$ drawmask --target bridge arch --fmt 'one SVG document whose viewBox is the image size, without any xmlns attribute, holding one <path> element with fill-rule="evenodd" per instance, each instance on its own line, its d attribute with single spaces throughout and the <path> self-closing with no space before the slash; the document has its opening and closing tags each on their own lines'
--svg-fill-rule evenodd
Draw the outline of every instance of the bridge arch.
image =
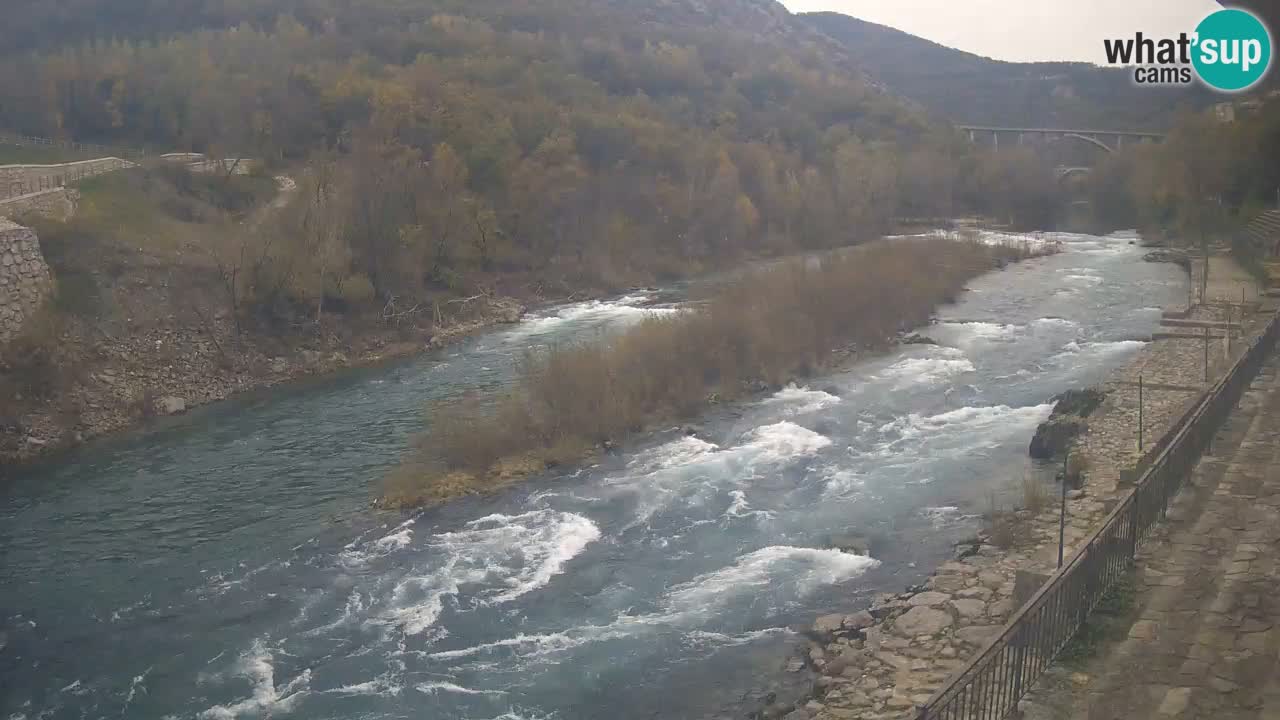
<svg viewBox="0 0 1280 720">
<path fill-rule="evenodd" d="M 1110 154 L 1115 151 L 1109 146 L 1096 138 L 1076 133 L 1064 133 L 1062 137 L 1076 139 L 1096 146 L 1100 148 L 1104 151 Z"/>
</svg>

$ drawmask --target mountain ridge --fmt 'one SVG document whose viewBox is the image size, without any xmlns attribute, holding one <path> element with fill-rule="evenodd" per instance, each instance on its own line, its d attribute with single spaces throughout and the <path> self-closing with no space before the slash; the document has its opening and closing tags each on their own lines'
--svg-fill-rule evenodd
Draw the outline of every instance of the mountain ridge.
<svg viewBox="0 0 1280 720">
<path fill-rule="evenodd" d="M 815 12 L 796 16 L 845 45 L 851 57 L 872 80 L 892 93 L 915 102 L 937 118 L 960 124 L 1033 127 L 1062 126 L 1101 126 L 1118 130 L 1160 130 L 1168 127 L 1179 110 L 1200 108 L 1214 101 L 1212 96 L 1201 88 L 1141 88 L 1143 102 L 1135 102 L 1137 90 L 1126 70 L 1070 61 L 1022 63 L 1006 62 L 945 46 L 899 30 L 835 12 Z"/>
</svg>

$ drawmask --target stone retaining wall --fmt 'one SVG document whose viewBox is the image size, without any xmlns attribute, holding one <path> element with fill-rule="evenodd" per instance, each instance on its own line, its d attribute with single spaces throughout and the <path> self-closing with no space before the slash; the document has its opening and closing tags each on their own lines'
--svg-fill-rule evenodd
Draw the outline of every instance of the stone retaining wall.
<svg viewBox="0 0 1280 720">
<path fill-rule="evenodd" d="M 20 331 L 24 323 L 41 305 L 51 290 L 52 280 L 40 248 L 37 236 L 33 230 L 0 218 L 0 344 L 6 343 Z"/>
<path fill-rule="evenodd" d="M 56 220 L 65 221 L 74 216 L 80 196 L 79 191 L 73 188 L 59 187 L 53 189 L 20 196 L 0 201 L 0 218 L 8 217 L 13 218 L 28 214 L 39 214 Z"/>
<path fill-rule="evenodd" d="M 135 167 L 135 163 L 116 157 L 107 157 L 98 159 L 50 165 L 0 165 L 0 199 L 26 195 L 59 187 L 87 178 L 130 167 Z"/>
</svg>

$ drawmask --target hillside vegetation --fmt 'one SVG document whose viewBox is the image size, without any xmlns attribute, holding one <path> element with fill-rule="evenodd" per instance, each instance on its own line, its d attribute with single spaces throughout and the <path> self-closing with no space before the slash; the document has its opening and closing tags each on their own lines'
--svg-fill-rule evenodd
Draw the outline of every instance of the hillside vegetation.
<svg viewBox="0 0 1280 720">
<path fill-rule="evenodd" d="M 980 212 L 1025 227 L 1048 227 L 1064 205 L 1051 160 L 1026 149 L 986 152 L 867 77 L 855 53 L 770 0 L 181 0 L 72 0 L 56 3 L 21 1 L 8 5 L 0 42 L 0 130 L 91 143 L 262 159 L 262 171 L 248 178 L 207 177 L 148 167 L 88 183 L 81 216 L 66 224 L 39 222 L 59 289 L 48 320 L 20 341 L 27 350 L 0 349 L 0 379 L 22 403 L 7 406 L 8 438 L 20 443 L 32 427 L 92 432 L 147 410 L 146 397 L 171 393 L 203 402 L 244 387 L 379 355 L 394 342 L 415 349 L 494 319 L 511 319 L 519 303 L 611 292 L 729 266 L 747 259 L 851 245 L 879 237 L 901 217 L 932 218 Z M 129 382 L 111 385 L 95 370 L 129 364 Z M 22 383 L 33 377 L 53 378 L 33 393 Z M 272 176 L 289 176 L 288 190 L 277 195 Z"/>
<path fill-rule="evenodd" d="M 296 311 L 336 297 L 346 280 L 371 284 L 376 302 L 421 300 L 435 294 L 540 289 L 554 296 L 585 287 L 607 289 L 687 274 L 742 257 L 837 246 L 881 235 L 894 216 L 980 211 L 1004 189 L 982 184 L 1002 173 L 983 168 L 965 141 L 867 80 L 850 53 L 770 0 L 638 1 L 363 0 L 352 4 L 311 0 L 189 0 L 159 13 L 139 1 L 86 2 L 78 13 L 50 15 L 46 4 L 23 4 L 9 13 L 40 31 L 16 44 L 31 51 L 9 57 L 0 68 L 0 126 L 33 134 L 263 158 L 275 166 L 324 166 L 308 217 L 331 228 L 312 237 L 302 257 L 334 257 L 307 282 L 287 282 Z M 290 312 L 288 302 L 268 306 L 246 311 Z M 101 18 L 96 31 L 72 21 Z M 1035 170 L 1051 183 L 1048 165 Z M 43 31 L 63 24 L 65 35 Z"/>
<path fill-rule="evenodd" d="M 1141 227 L 1154 237 L 1165 237 L 1203 249 L 1206 244 L 1231 240 L 1241 225 L 1246 224 L 1263 210 L 1275 207 L 1280 186 L 1280 166 L 1274 160 L 1280 156 L 1280 99 L 1272 98 L 1255 111 L 1241 113 L 1236 122 L 1222 123 L 1206 114 L 1180 116 L 1165 142 L 1159 145 L 1130 147 L 1106 157 L 1083 184 L 1084 191 L 1102 228 Z M 1241 246 L 1239 251 L 1252 252 L 1249 248 Z"/>
</svg>

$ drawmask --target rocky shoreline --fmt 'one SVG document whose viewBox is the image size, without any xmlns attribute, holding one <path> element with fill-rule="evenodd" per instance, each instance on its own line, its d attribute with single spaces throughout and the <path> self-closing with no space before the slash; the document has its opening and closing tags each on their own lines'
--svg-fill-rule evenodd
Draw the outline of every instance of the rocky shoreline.
<svg viewBox="0 0 1280 720">
<path fill-rule="evenodd" d="M 999 634 L 1020 601 L 1028 599 L 1057 566 L 1059 503 L 1042 501 L 1037 512 L 1023 507 L 998 518 L 1005 531 L 996 531 L 994 519 L 973 539 L 957 547 L 956 558 L 943 564 L 927 581 L 904 592 L 878 595 L 866 610 L 819 617 L 806 634 L 810 638 L 785 668 L 788 673 L 811 673 L 813 691 L 798 703 L 769 702 L 753 715 L 758 718 L 892 720 L 915 718 L 917 710 L 981 647 Z M 1143 427 L 1147 450 L 1200 398 L 1203 388 L 1202 341 L 1183 338 L 1155 339 L 1105 384 L 1101 404 L 1084 418 L 1072 415 L 1082 426 L 1071 453 L 1083 459 L 1080 486 L 1068 492 L 1065 552 L 1069 558 L 1102 520 L 1129 487 L 1129 473 L 1139 457 L 1138 444 L 1137 377 L 1142 376 L 1147 384 L 1144 398 Z M 1249 317 L 1236 344 L 1236 353 L 1262 330 L 1267 316 L 1258 312 Z M 1215 306 L 1199 306 L 1184 313 L 1192 319 L 1220 321 L 1228 311 Z M 1231 363 L 1225 352 L 1211 365 L 1212 377 L 1219 377 Z"/>
<path fill-rule="evenodd" d="M 304 346 L 270 352 L 260 343 L 242 342 L 233 347 L 227 340 L 233 333 L 225 317 L 216 319 L 214 329 L 198 326 L 164 327 L 117 337 L 101 336 L 93 342 L 94 359 L 86 365 L 69 391 L 9 427 L 0 426 L 0 468 L 13 468 L 69 448 L 90 439 L 134 428 L 157 416 L 174 415 L 246 392 L 347 369 L 371 366 L 437 349 L 493 326 L 519 322 L 527 307 L 514 298 L 496 297 L 479 304 L 463 319 L 452 323 L 419 340 L 402 340 L 393 329 L 345 339 L 334 333 L 312 337 Z"/>
</svg>

